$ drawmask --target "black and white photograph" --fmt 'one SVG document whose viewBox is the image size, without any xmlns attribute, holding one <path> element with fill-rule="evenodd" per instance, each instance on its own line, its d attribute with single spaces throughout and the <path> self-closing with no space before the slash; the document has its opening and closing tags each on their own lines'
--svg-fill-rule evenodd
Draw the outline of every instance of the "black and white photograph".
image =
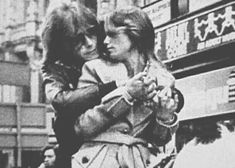
<svg viewBox="0 0 235 168">
<path fill-rule="evenodd" d="M 235 0 L 229 0 L 0 0 L 0 168 L 235 168 L 235 32 Z"/>
</svg>

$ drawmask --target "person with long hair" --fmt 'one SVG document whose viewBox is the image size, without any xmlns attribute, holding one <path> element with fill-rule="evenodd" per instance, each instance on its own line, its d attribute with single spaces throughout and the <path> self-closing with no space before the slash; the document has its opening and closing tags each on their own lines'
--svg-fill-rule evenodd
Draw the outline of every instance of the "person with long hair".
<svg viewBox="0 0 235 168">
<path fill-rule="evenodd" d="M 96 107 L 98 108 L 106 106 L 106 109 L 119 110 L 115 112 L 122 115 L 116 116 L 110 116 L 110 118 L 114 118 L 114 122 L 106 122 L 100 123 L 91 119 L 94 114 L 94 111 L 87 112 L 78 117 L 75 124 L 76 133 L 78 137 L 84 136 L 84 143 L 78 151 L 72 158 L 72 167 L 77 168 L 85 166 L 90 167 L 99 167 L 106 168 L 110 167 L 117 168 L 121 167 L 140 168 L 150 166 L 154 167 L 159 163 L 157 157 L 158 147 L 166 144 L 170 140 L 172 135 L 176 131 L 178 124 L 177 113 L 182 107 L 179 102 L 179 94 L 181 93 L 174 88 L 175 79 L 154 53 L 154 28 L 148 16 L 141 9 L 134 7 L 130 7 L 124 9 L 116 10 L 109 15 L 104 21 L 104 25 L 106 36 L 104 42 L 106 46 L 106 53 L 103 57 L 86 62 L 83 67 L 81 76 L 78 83 L 78 88 L 84 88 L 115 80 L 119 81 L 120 87 L 102 98 L 102 104 Z M 126 89 L 129 85 L 128 81 L 134 76 L 140 73 L 146 73 L 138 82 L 146 84 L 154 82 L 154 84 L 142 91 L 146 93 L 149 92 L 148 96 L 138 95 L 133 95 L 131 91 Z M 119 108 L 113 109 L 114 106 L 121 108 L 120 104 L 113 104 L 113 102 L 117 102 L 122 100 L 123 95 L 128 95 L 128 102 L 131 106 L 126 113 L 122 113 Z M 88 123 L 92 123 L 92 127 L 87 127 L 84 131 L 83 126 Z M 103 118 L 104 122 L 109 118 Z"/>
<path fill-rule="evenodd" d="M 49 6 L 48 11 L 43 24 L 42 35 L 42 40 L 44 56 L 41 69 L 46 96 L 55 111 L 56 120 L 53 127 L 59 146 L 55 164 L 55 168 L 69 168 L 71 163 L 71 155 L 77 151 L 83 142 L 83 137 L 75 136 L 74 127 L 75 119 L 87 110 L 100 103 L 102 97 L 117 87 L 115 81 L 111 81 L 107 83 L 102 83 L 96 86 L 87 87 L 81 89 L 77 88 L 78 80 L 81 74 L 81 68 L 84 62 L 99 57 L 99 52 L 102 48 L 102 32 L 93 12 L 87 8 L 74 2 L 67 2 L 66 1 L 52 4 Z M 149 86 L 143 85 L 138 88 L 130 84 L 128 88 L 133 90 L 133 95 L 141 91 L 142 88 Z M 96 114 L 92 118 L 95 120 L 103 114 L 103 109 L 102 112 L 94 110 Z M 123 109 L 119 110 L 124 111 L 130 106 L 124 102 L 117 102 L 122 104 Z M 133 84 L 138 81 L 142 74 L 138 75 L 140 76 L 129 82 Z M 84 125 L 84 128 L 88 128 L 92 125 Z M 109 111 L 105 109 L 108 113 Z"/>
</svg>

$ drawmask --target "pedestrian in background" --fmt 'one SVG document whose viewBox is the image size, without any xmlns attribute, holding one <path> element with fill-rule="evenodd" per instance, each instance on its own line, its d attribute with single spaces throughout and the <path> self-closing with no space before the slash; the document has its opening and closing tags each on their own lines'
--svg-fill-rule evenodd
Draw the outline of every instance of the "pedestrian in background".
<svg viewBox="0 0 235 168">
<path fill-rule="evenodd" d="M 55 168 L 55 162 L 56 158 L 57 148 L 56 146 L 48 145 L 49 146 L 45 146 L 42 151 L 43 162 L 42 162 L 38 168 Z"/>
</svg>

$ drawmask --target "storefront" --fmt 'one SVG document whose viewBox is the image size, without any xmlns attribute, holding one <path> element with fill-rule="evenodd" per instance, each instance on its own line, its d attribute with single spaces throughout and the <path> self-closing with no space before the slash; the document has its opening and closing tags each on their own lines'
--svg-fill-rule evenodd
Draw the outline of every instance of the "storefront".
<svg viewBox="0 0 235 168">
<path fill-rule="evenodd" d="M 184 95 L 185 101 L 184 107 L 179 115 L 180 121 L 180 127 L 177 133 L 177 136 L 182 138 L 176 138 L 176 146 L 180 149 L 185 142 L 191 138 L 189 134 L 192 124 L 192 122 L 200 120 L 208 120 L 226 121 L 235 118 L 235 63 L 234 59 L 235 51 L 235 2 L 228 2 L 209 9 L 204 10 L 194 15 L 186 16 L 167 25 L 156 29 L 155 33 L 156 37 L 156 53 L 168 66 L 172 71 L 177 79 L 176 83 L 176 87 L 180 89 Z"/>
<path fill-rule="evenodd" d="M 182 91 L 185 99 L 185 104 L 182 110 L 179 115 L 181 120 L 182 121 L 186 120 L 212 116 L 233 113 L 235 112 L 235 66 L 231 66 L 229 67 L 223 68 L 200 74 L 187 77 L 177 80 L 176 86 Z"/>
</svg>

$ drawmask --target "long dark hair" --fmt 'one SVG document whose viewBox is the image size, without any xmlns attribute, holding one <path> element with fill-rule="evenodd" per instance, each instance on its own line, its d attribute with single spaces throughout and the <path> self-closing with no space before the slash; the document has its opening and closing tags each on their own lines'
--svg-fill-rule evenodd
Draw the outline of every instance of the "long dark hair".
<svg viewBox="0 0 235 168">
<path fill-rule="evenodd" d="M 61 61 L 66 64 L 74 64 L 76 61 L 76 64 L 83 64 L 83 59 L 75 56 L 74 51 L 79 32 L 82 33 L 92 26 L 93 26 L 98 30 L 94 31 L 99 35 L 99 31 L 100 27 L 97 21 L 94 13 L 89 9 L 85 7 L 80 4 L 75 3 L 69 3 L 61 2 L 55 7 L 50 7 L 49 5 L 48 11 L 43 24 L 42 35 L 42 41 L 44 49 L 44 56 L 43 63 Z"/>
</svg>

